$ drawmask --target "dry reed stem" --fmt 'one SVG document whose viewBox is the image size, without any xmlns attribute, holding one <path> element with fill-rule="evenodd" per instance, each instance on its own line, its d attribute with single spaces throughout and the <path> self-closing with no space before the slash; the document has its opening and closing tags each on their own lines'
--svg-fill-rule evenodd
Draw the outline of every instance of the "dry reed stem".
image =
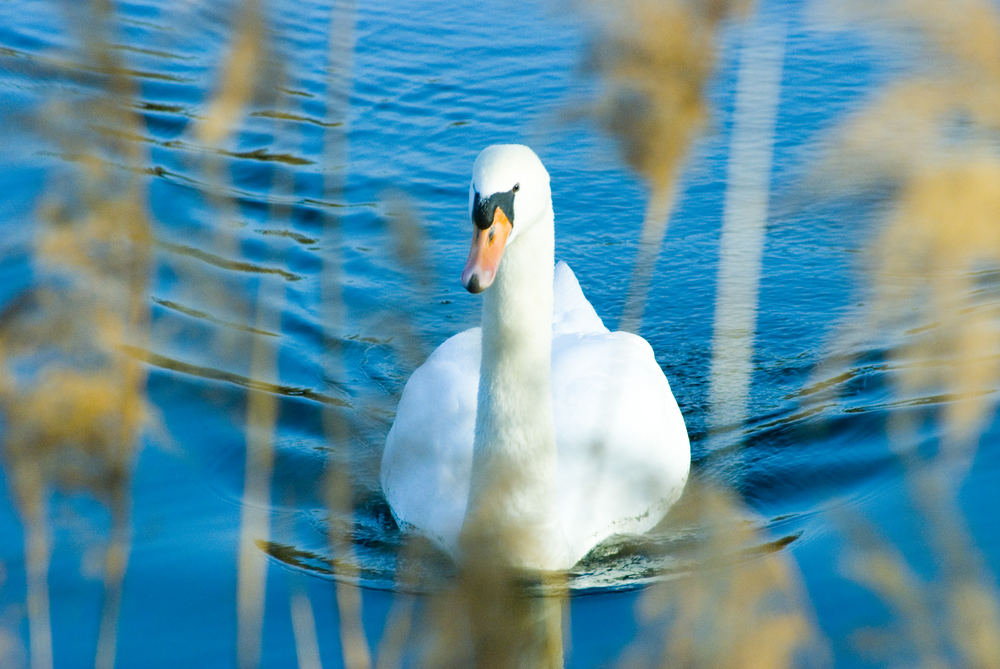
<svg viewBox="0 0 1000 669">
<path fill-rule="evenodd" d="M 258 548 L 259 543 L 268 541 L 270 536 L 270 493 L 274 454 L 274 432 L 277 419 L 277 399 L 271 392 L 257 388 L 248 390 L 246 412 L 246 448 L 243 501 L 240 511 L 237 563 L 237 621 L 236 656 L 237 665 L 244 668 L 257 667 L 260 662 L 262 628 L 267 579 L 267 559 Z M 256 93 L 263 83 L 261 75 L 265 44 L 260 5 L 251 1 L 242 10 L 218 79 L 221 83 L 211 99 L 205 116 L 195 128 L 197 143 L 212 147 L 224 144 L 236 131 Z M 262 280 L 256 302 L 255 332 L 275 332 L 283 288 L 281 282 Z M 257 335 L 252 340 L 250 355 L 250 378 L 271 379 L 276 371 L 275 353 L 269 340 Z M 226 218 L 234 217 L 233 205 L 221 194 L 222 180 L 217 178 L 211 196 L 217 210 Z M 221 175 L 223 170 L 222 156 L 206 157 L 205 173 Z M 220 244 L 235 248 L 235 239 L 219 230 Z M 221 295 L 220 301 L 225 303 L 227 296 Z"/>
<path fill-rule="evenodd" d="M 562 628 L 567 600 L 565 593 L 537 593 L 536 588 L 550 586 L 551 577 L 562 583 L 562 576 L 522 572 L 509 569 L 489 556 L 477 555 L 464 560 L 456 579 L 446 590 L 436 593 L 427 600 L 425 613 L 415 624 L 414 635 L 420 642 L 419 666 L 440 667 L 482 666 L 501 669 L 519 667 L 563 667 L 563 645 Z"/>
<path fill-rule="evenodd" d="M 674 199 L 676 178 L 682 163 L 708 116 L 704 90 L 715 67 L 717 29 L 723 19 L 745 8 L 746 2 L 722 0 L 704 3 L 682 0 L 655 2 L 648 0 L 630 0 L 610 10 L 606 7 L 597 8 L 607 25 L 607 33 L 597 41 L 589 59 L 606 88 L 604 98 L 597 106 L 596 115 L 610 134 L 619 140 L 626 163 L 646 181 L 649 193 L 642 233 L 621 323 L 622 330 L 635 330 L 639 326 L 656 259 L 661 249 Z"/>
<path fill-rule="evenodd" d="M 293 583 L 290 595 L 290 609 L 297 664 L 300 669 L 322 669 L 322 662 L 317 632 L 316 621 L 308 591 L 298 583 Z M 289 172 L 278 190 L 293 194 L 295 186 L 293 174 Z M 294 506 L 293 502 L 290 498 L 286 503 L 289 507 Z"/>
<path fill-rule="evenodd" d="M 376 669 L 393 669 L 402 665 L 407 642 L 411 631 L 416 601 L 414 597 L 398 591 L 394 598 L 381 639 L 377 648 L 375 665 Z"/>
<path fill-rule="evenodd" d="M 126 287 L 124 329 L 130 333 L 131 345 L 144 347 L 149 337 L 148 283 L 152 265 L 152 226 L 143 210 L 146 200 L 133 170 L 124 188 L 124 206 L 119 209 L 125 225 L 116 233 L 125 237 L 130 243 L 121 260 Z M 96 669 L 114 669 L 117 648 L 117 628 L 120 615 L 123 585 L 131 547 L 131 499 L 128 483 L 132 475 L 130 470 L 110 491 L 109 506 L 112 516 L 112 530 L 104 564 L 104 586 L 105 600 L 101 617 L 95 663 Z M 124 332 L 112 321 L 112 328 L 99 324 L 104 337 L 118 353 L 114 358 L 115 376 L 121 379 L 125 391 L 119 405 L 120 417 L 111 439 L 119 445 L 122 471 L 131 468 L 131 453 L 146 415 L 146 399 L 144 391 L 146 372 L 142 362 L 125 352 Z M 115 116 L 120 133 L 116 138 L 116 148 L 125 158 L 128 165 L 138 168 L 143 164 L 144 157 L 140 143 L 129 139 L 140 134 L 141 122 L 130 103 L 136 96 L 135 84 L 125 75 L 125 69 L 115 58 L 107 40 L 101 39 L 98 60 L 110 74 L 109 88 L 121 111 Z M 110 21 L 113 11 L 109 3 L 96 3 L 105 21 Z"/>
<path fill-rule="evenodd" d="M 741 427 L 747 415 L 758 307 L 758 297 L 769 204 L 770 180 L 776 117 L 781 88 L 785 33 L 784 26 L 767 23 L 765 19 L 751 19 L 744 25 L 727 174 L 713 332 L 711 371 L 709 386 L 709 430 Z"/>
<path fill-rule="evenodd" d="M 50 561 L 50 541 L 45 502 L 39 499 L 37 516 L 25 516 L 25 556 L 27 573 L 26 594 L 27 599 L 30 659 L 32 669 L 51 669 L 53 663 L 51 622 L 49 609 L 48 572 Z"/>
<path fill-rule="evenodd" d="M 250 390 L 247 399 L 247 436 L 244 478 L 244 496 L 241 513 L 238 554 L 237 608 L 238 616 L 237 658 L 239 666 L 248 668 L 259 666 L 267 574 L 267 558 L 258 548 L 259 542 L 268 542 L 270 535 L 270 491 L 274 457 L 274 432 L 277 419 L 277 398 L 271 393 L 259 390 Z M 251 354 L 251 378 L 273 378 L 276 371 L 275 353 L 263 337 L 255 337 Z M 271 304 L 275 304 L 267 287 L 276 286 L 278 282 L 262 282 L 258 299 L 258 315 L 255 325 L 258 329 L 268 330 L 278 325 Z"/>
<path fill-rule="evenodd" d="M 113 669 L 117 652 L 117 631 L 121 608 L 123 584 L 128 562 L 131 544 L 131 501 L 125 491 L 118 490 L 114 493 L 110 506 L 112 513 L 112 530 L 107 549 L 104 566 L 104 583 L 105 601 L 102 610 L 95 661 L 95 668 L 100 669 Z"/>
<path fill-rule="evenodd" d="M 411 277 L 415 277 L 419 290 L 418 303 L 428 303 L 432 281 L 425 257 L 423 224 L 416 213 L 416 205 L 402 192 L 389 192 L 382 197 L 392 238 L 395 242 L 394 255 L 399 264 Z M 376 669 L 389 669 L 403 665 L 406 651 L 413 627 L 417 598 L 407 593 L 418 585 L 412 575 L 407 573 L 405 567 L 398 567 L 395 579 L 397 589 L 376 654 Z M 410 370 L 420 364 L 426 357 L 427 352 L 417 333 L 409 313 L 396 317 L 387 318 L 381 326 L 397 334 L 392 339 L 394 351 Z M 397 556 L 397 564 L 417 564 L 420 560 L 431 558 L 426 552 L 426 545 L 418 541 L 407 541 Z"/>
<path fill-rule="evenodd" d="M 844 571 L 857 582 L 867 587 L 893 608 L 896 622 L 893 628 L 882 633 L 876 630 L 866 629 L 855 631 L 855 643 L 865 654 L 873 657 L 883 654 L 888 658 L 911 651 L 927 665 L 940 665 L 946 655 L 934 619 L 933 606 L 926 595 L 927 585 L 919 579 L 899 552 L 882 538 L 876 530 L 857 518 L 852 518 L 846 526 L 852 540 L 852 547 L 841 557 Z"/>
<path fill-rule="evenodd" d="M 371 655 L 361 620 L 362 601 L 359 589 L 347 582 L 356 572 L 356 562 L 353 558 L 353 485 L 349 467 L 330 462 L 327 473 L 326 500 L 332 516 L 328 538 L 340 572 L 347 578 L 334 583 L 339 616 L 342 656 L 345 666 L 351 669 L 366 669 L 372 665 Z M 348 122 L 350 109 L 349 86 L 353 72 L 356 12 L 353 0 L 338 0 L 331 5 L 328 92 L 329 104 L 324 135 L 324 165 L 349 165 Z M 321 287 L 325 322 L 339 332 L 343 331 L 346 319 L 341 282 L 341 262 L 335 250 L 340 242 L 338 221 L 331 216 L 323 235 L 326 245 Z M 335 414 L 333 408 L 325 408 L 323 415 L 324 432 L 336 448 L 351 449 L 351 438 L 349 426 L 343 417 Z M 325 372 L 328 378 L 340 378 L 343 363 L 339 337 L 335 335 L 326 337 L 327 349 Z M 327 171 L 324 178 L 324 200 L 332 202 L 339 201 L 343 195 L 345 174 Z"/>
<path fill-rule="evenodd" d="M 217 146 L 226 141 L 231 135 L 244 115 L 246 106 L 253 96 L 257 85 L 263 55 L 261 44 L 264 31 L 258 0 L 252 0 L 243 7 L 232 44 L 218 80 L 221 84 L 213 96 L 203 119 L 197 128 L 197 138 L 199 143 L 206 146 Z"/>
<path fill-rule="evenodd" d="M 36 237 L 35 258 L 43 286 L 51 280 L 52 288 L 38 288 L 32 300 L 10 306 L 1 335 L 4 368 L 0 403 L 8 421 L 4 452 L 26 530 L 31 661 L 34 666 L 51 666 L 52 654 L 46 579 L 49 557 L 46 498 L 53 488 L 86 490 L 108 505 L 112 527 L 103 565 L 104 594 L 95 662 L 98 667 L 114 666 L 122 586 L 130 552 L 130 498 L 128 492 L 134 447 L 147 414 L 144 367 L 125 352 L 126 343 L 142 343 L 148 335 L 147 283 L 151 258 L 151 232 L 142 188 L 133 170 L 110 171 L 97 159 L 84 159 L 77 174 L 51 187 L 38 212 L 43 223 Z M 85 11 L 87 21 L 78 22 L 85 46 L 84 59 L 105 76 L 98 97 L 70 107 L 60 122 L 73 129 L 60 134 L 53 123 L 51 133 L 79 155 L 90 156 L 102 150 L 121 156 L 127 167 L 142 165 L 143 152 L 133 138 L 140 123 L 133 109 L 134 87 L 106 40 L 113 13 L 100 2 Z M 80 130 L 95 118 L 111 119 L 115 132 L 91 136 Z M 27 375 L 11 371 L 17 367 L 34 369 Z"/>
<path fill-rule="evenodd" d="M 981 284 L 981 274 L 1000 265 L 1000 155 L 992 138 L 1000 126 L 1000 9 L 988 0 L 922 0 L 874 5 L 847 1 L 844 6 L 864 21 L 887 17 L 892 25 L 914 28 L 930 55 L 919 72 L 889 86 L 844 126 L 833 163 L 840 172 L 852 167 L 857 179 L 838 182 L 851 188 L 872 179 L 896 184 L 896 196 L 882 230 L 871 244 L 869 260 L 873 286 L 867 326 L 874 333 L 887 328 L 903 340 L 891 353 L 895 394 L 905 398 L 947 396 L 933 416 L 943 427 L 935 455 L 921 455 L 919 426 L 929 413 L 892 412 L 887 430 L 890 443 L 905 464 L 907 491 L 926 529 L 924 533 L 937 573 L 933 583 L 919 583 L 899 552 L 883 540 L 859 533 L 862 559 L 852 561 L 852 574 L 896 610 L 894 627 L 881 636 L 910 647 L 924 666 L 948 666 L 956 655 L 964 666 L 996 666 L 1000 661 L 1000 602 L 995 584 L 982 565 L 955 498 L 958 486 L 972 462 L 980 433 L 996 410 L 994 387 L 1000 379 L 1000 308 Z M 865 638 L 872 643 L 880 637 L 870 630 Z M 890 654 L 899 647 L 881 647 Z"/>
<path fill-rule="evenodd" d="M 300 669 L 322 669 L 322 665 L 312 605 L 307 593 L 297 588 L 292 591 L 290 603 L 293 633 L 296 651 L 297 665 Z"/>
<path fill-rule="evenodd" d="M 706 532 L 706 543 L 696 558 L 698 565 L 693 572 L 650 588 L 639 601 L 639 620 L 643 622 L 642 635 L 622 658 L 621 665 L 627 667 L 657 666 L 792 667 L 802 652 L 809 651 L 813 666 L 823 666 L 827 660 L 813 625 L 807 597 L 799 582 L 794 562 L 787 553 L 773 552 L 753 557 L 743 557 L 734 565 L 725 556 L 739 555 L 762 540 L 752 523 L 736 521 L 745 515 L 738 500 L 731 493 L 690 483 L 686 499 L 678 514 Z"/>
</svg>

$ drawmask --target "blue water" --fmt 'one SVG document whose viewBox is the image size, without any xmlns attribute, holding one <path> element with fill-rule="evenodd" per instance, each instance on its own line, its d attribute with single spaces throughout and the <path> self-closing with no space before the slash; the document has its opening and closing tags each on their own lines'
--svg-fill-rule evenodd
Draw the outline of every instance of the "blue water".
<svg viewBox="0 0 1000 669">
<path fill-rule="evenodd" d="M 377 489 L 377 462 L 402 384 L 423 356 L 450 334 L 476 324 L 480 301 L 458 285 L 468 241 L 467 180 L 474 155 L 489 143 L 512 141 L 533 145 L 552 175 L 558 257 L 569 262 L 598 313 L 613 327 L 622 312 L 645 203 L 643 182 L 623 165 L 614 141 L 577 113 L 594 102 L 600 86 L 581 66 L 594 31 L 578 7 L 497 2 L 475 7 L 437 1 L 360 3 L 349 58 L 331 45 L 330 6 L 313 0 L 268 2 L 265 21 L 269 49 L 259 70 L 268 77 L 222 150 L 201 145 L 196 131 L 216 90 L 239 5 L 207 2 L 159 3 L 141 0 L 116 4 L 110 40 L 129 72 L 141 125 L 142 177 L 157 244 L 149 293 L 151 337 L 133 353 L 145 361 L 154 420 L 143 436 L 131 480 L 133 539 L 119 626 L 118 666 L 231 666 L 235 665 L 237 546 L 243 495 L 248 389 L 263 381 L 278 403 L 272 490 L 262 665 L 278 667 L 296 663 L 289 597 L 304 592 L 312 603 L 324 667 L 342 663 L 323 478 L 330 467 L 345 468 L 354 484 L 356 573 L 337 574 L 361 593 L 365 634 L 377 646 L 393 601 L 397 550 L 403 542 Z M 887 622 L 887 605 L 848 576 L 842 556 L 851 550 L 850 518 L 869 522 L 930 582 L 938 570 L 885 429 L 892 412 L 924 411 L 923 448 L 940 438 L 940 397 L 897 398 L 889 387 L 900 371 L 887 361 L 905 334 L 858 343 L 839 336 L 865 312 L 864 254 L 887 194 L 874 191 L 818 199 L 800 186 L 829 143 L 829 131 L 906 64 L 859 32 L 818 28 L 799 2 L 764 3 L 769 20 L 783 20 L 787 29 L 748 418 L 718 439 L 709 439 L 707 407 L 718 255 L 741 26 L 729 26 L 720 34 L 719 68 L 708 90 L 712 117 L 681 173 L 677 200 L 640 327 L 671 382 L 691 434 L 695 479 L 735 487 L 761 543 L 776 542 L 802 582 L 821 639 L 802 664 L 879 665 L 852 642 L 852 632 Z M 96 132 L 117 130 L 79 110 L 105 92 L 82 47 L 84 21 L 68 3 L 20 0 L 0 4 L 0 226 L 0 303 L 7 304 L 33 285 L 40 273 L 31 249 L 44 195 L 78 170 Z M 105 509 L 85 494 L 56 492 L 52 502 L 53 549 L 49 580 L 55 666 L 88 666 L 95 650 L 103 588 L 93 560 L 110 523 Z M 567 663 L 577 667 L 607 666 L 635 641 L 657 637 L 637 619 L 636 606 L 653 571 L 606 556 L 573 575 Z M 991 580 L 1000 568 L 1000 543 L 992 490 L 1000 465 L 994 445 L 1000 424 L 990 420 L 959 495 L 962 516 Z M 23 649 L 28 646 L 22 524 L 8 493 L 0 504 L 0 628 Z M 414 261 L 400 250 L 399 219 L 415 225 L 421 245 Z M 265 378 L 255 378 L 250 353 L 256 342 L 277 362 Z M 346 428 L 339 443 L 324 426 L 324 412 Z M 432 560 L 418 567 L 425 575 L 446 577 L 447 567 Z M 60 131 L 83 138 L 82 148 L 59 142 Z M 832 378 L 832 394 L 805 390 Z M 98 154 L 118 170 L 122 158 Z"/>
</svg>

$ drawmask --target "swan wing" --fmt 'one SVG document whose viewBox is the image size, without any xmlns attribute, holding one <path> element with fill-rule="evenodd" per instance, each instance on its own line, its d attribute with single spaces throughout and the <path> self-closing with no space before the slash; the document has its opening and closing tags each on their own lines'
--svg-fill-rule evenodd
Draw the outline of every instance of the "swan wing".
<svg viewBox="0 0 1000 669">
<path fill-rule="evenodd" d="M 454 552 L 465 513 L 471 468 L 481 348 L 481 335 L 478 326 L 452 336 L 438 347 L 407 381 L 398 405 L 395 421 L 387 437 L 381 468 L 381 484 L 397 521 L 403 526 L 415 526 L 450 552 Z"/>
<path fill-rule="evenodd" d="M 594 545 L 614 533 L 642 533 L 652 528 L 680 495 L 687 478 L 690 459 L 689 441 L 682 417 L 667 380 L 654 357 L 650 345 L 639 336 L 621 331 L 607 334 L 561 335 L 553 339 L 552 384 L 559 464 L 559 514 L 572 550 L 582 557 Z"/>
<path fill-rule="evenodd" d="M 679 496 L 687 478 L 690 454 L 686 429 L 670 387 L 647 342 L 634 334 L 608 331 L 584 295 L 571 269 L 562 261 L 555 267 L 551 382 L 558 453 L 558 508 L 560 531 L 574 562 L 605 538 L 616 533 L 642 533 L 653 527 Z M 381 471 L 381 484 L 398 523 L 416 528 L 455 555 L 469 492 L 481 354 L 481 328 L 472 328 L 447 339 L 413 374 L 404 387 L 393 426 L 387 436 Z"/>
<path fill-rule="evenodd" d="M 559 261 L 554 268 L 553 293 L 553 335 L 570 334 L 609 333 L 593 307 L 585 297 L 574 273 L 564 261 Z"/>
</svg>

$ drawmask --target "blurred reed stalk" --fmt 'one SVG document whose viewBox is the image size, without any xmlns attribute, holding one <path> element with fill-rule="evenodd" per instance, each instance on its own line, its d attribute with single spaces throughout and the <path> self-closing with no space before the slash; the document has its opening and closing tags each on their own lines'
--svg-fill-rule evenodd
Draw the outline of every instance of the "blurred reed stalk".
<svg viewBox="0 0 1000 669">
<path fill-rule="evenodd" d="M 840 19 L 885 29 L 883 36 L 916 47 L 922 65 L 887 86 L 839 129 L 838 144 L 817 179 L 840 188 L 860 189 L 872 183 L 894 187 L 894 197 L 881 229 L 870 244 L 868 262 L 871 281 L 867 323 L 868 333 L 889 332 L 900 342 L 889 352 L 889 366 L 900 407 L 890 413 L 887 429 L 890 446 L 903 461 L 910 498 L 925 527 L 924 535 L 935 570 L 933 582 L 922 582 L 901 553 L 874 530 L 858 531 L 857 546 L 845 558 L 847 572 L 875 592 L 896 614 L 888 630 L 863 630 L 860 637 L 866 651 L 890 658 L 913 653 L 923 666 L 945 666 L 957 660 L 964 667 L 1000 666 L 1000 603 L 996 582 L 986 570 L 957 501 L 958 489 L 976 454 L 981 430 L 995 417 L 997 384 L 1000 380 L 1000 308 L 990 278 L 1000 266 L 1000 156 L 995 139 L 1000 128 L 1000 8 L 988 0 L 893 0 L 876 4 L 842 0 Z M 944 425 L 936 445 L 927 445 L 920 428 L 927 419 Z M 901 406 L 926 397 L 942 397 L 928 408 Z"/>
<path fill-rule="evenodd" d="M 640 325 L 649 287 L 674 203 L 676 181 L 682 164 L 708 116 L 704 90 L 715 69 L 717 31 L 723 20 L 745 10 L 746 0 L 668 0 L 662 3 L 651 0 L 628 0 L 613 7 L 589 4 L 605 29 L 588 56 L 589 67 L 600 77 L 606 89 L 594 112 L 607 131 L 619 141 L 627 164 L 645 180 L 649 192 L 640 241 L 620 328 L 634 332 Z"/>
<path fill-rule="evenodd" d="M 405 652 L 413 623 L 416 600 L 415 596 L 397 592 L 393 601 L 382 637 L 377 649 L 375 669 L 394 669 L 402 665 Z M 399 583 L 399 574 L 396 581 Z"/>
<path fill-rule="evenodd" d="M 307 593 L 302 589 L 293 591 L 290 603 L 293 634 L 294 635 L 297 663 L 298 669 L 322 669 L 322 665 L 316 629 L 315 618 L 310 600 Z"/>
<path fill-rule="evenodd" d="M 119 231 L 130 243 L 118 247 L 122 272 L 118 275 L 124 283 L 124 329 L 131 345 L 144 346 L 149 336 L 148 284 L 152 266 L 152 226 L 146 215 L 146 195 L 138 175 L 145 161 L 144 151 L 133 138 L 140 135 L 142 124 L 139 115 L 133 111 L 136 92 L 123 64 L 111 46 L 110 38 L 94 34 L 88 41 L 92 49 L 92 57 L 102 72 L 108 73 L 108 92 L 112 98 L 109 119 L 121 131 L 112 140 L 112 152 L 123 157 L 130 174 L 120 188 Z M 102 612 L 95 665 L 99 669 L 111 669 L 115 663 L 122 590 L 131 544 L 131 493 L 129 489 L 133 451 L 147 410 L 145 391 L 146 371 L 142 362 L 122 350 L 124 338 L 111 344 L 117 349 L 114 359 L 114 375 L 121 381 L 120 418 L 112 427 L 110 438 L 116 453 L 115 470 L 128 470 L 128 475 L 110 485 L 109 504 L 112 515 L 111 539 L 106 554 L 104 576 L 105 603 Z M 109 34 L 114 16 L 110 3 L 96 2 L 94 26 L 102 26 Z"/>
<path fill-rule="evenodd" d="M 422 602 L 420 615 L 407 620 L 407 630 L 397 627 L 394 632 L 410 631 L 409 639 L 415 642 L 415 665 L 429 667 L 488 667 L 502 669 L 520 667 L 562 667 L 564 654 L 562 628 L 566 610 L 567 594 L 564 575 L 518 571 L 499 563 L 494 555 L 474 553 L 466 557 L 455 580 L 444 589 L 433 593 Z M 402 653 L 395 653 L 385 659 L 402 658 Z M 380 666 L 401 666 L 381 662 Z"/>
<path fill-rule="evenodd" d="M 296 658 L 299 669 L 322 669 L 322 665 L 315 618 L 311 601 L 306 588 L 296 581 L 292 582 L 289 603 Z M 287 172 L 287 177 L 276 191 L 294 193 L 294 174 Z M 261 309 L 266 304 L 281 304 L 276 296 L 265 301 L 263 297 L 260 303 Z M 294 496 L 289 492 L 286 506 L 290 508 L 294 506 Z M 261 550 L 263 559 L 268 559 L 263 554 L 265 550 L 262 543 L 257 545 Z M 275 409 L 277 409 L 277 398 L 272 395 L 275 401 Z M 275 328 L 281 325 L 276 318 Z M 275 381 L 279 377 L 275 374 Z"/>
<path fill-rule="evenodd" d="M 715 70 L 717 33 L 727 20 L 745 15 L 750 2 L 633 1 L 625 4 L 590 57 L 607 91 L 597 113 L 605 128 L 621 142 L 626 161 L 647 183 L 649 194 L 640 243 L 621 326 L 628 331 L 638 327 L 674 200 L 675 184 L 681 165 L 707 118 L 706 87 Z M 791 666 L 802 648 L 817 643 L 806 598 L 797 581 L 794 563 L 785 554 L 771 553 L 736 566 L 715 562 L 761 542 L 751 525 L 731 526 L 743 515 L 741 502 L 727 491 L 711 490 L 694 479 L 671 516 L 675 524 L 684 518 L 709 536 L 692 573 L 650 589 L 641 599 L 640 619 L 645 621 L 645 638 L 628 649 L 622 659 L 623 666 Z M 744 420 L 749 387 L 774 128 L 782 68 L 784 29 L 760 18 L 745 26 L 724 216 L 712 365 L 710 426 L 739 425 Z"/>
<path fill-rule="evenodd" d="M 240 667 L 257 667 L 260 662 L 261 642 L 267 575 L 267 557 L 259 547 L 270 538 L 270 493 L 274 456 L 274 438 L 278 407 L 275 394 L 262 389 L 249 389 L 247 400 L 247 448 L 244 477 L 244 499 L 242 504 L 239 543 L 237 603 L 238 614 L 237 660 Z M 281 310 L 273 310 L 271 306 L 279 304 L 277 294 L 279 282 L 262 280 L 257 302 L 258 313 L 255 325 L 260 330 L 274 331 Z M 272 379 L 276 377 L 275 351 L 263 337 L 255 336 L 251 354 L 251 379 Z"/>
<path fill-rule="evenodd" d="M 290 614 L 295 647 L 295 655 L 299 669 L 322 669 L 322 664 L 315 618 L 311 601 L 306 588 L 296 581 L 292 581 L 290 597 Z M 295 194 L 295 175 L 290 171 L 278 172 L 287 176 L 274 189 L 279 193 Z M 263 309 L 267 304 L 278 305 L 284 302 L 276 295 L 266 297 L 262 295 L 258 304 Z M 281 323 L 278 309 L 273 326 L 277 332 Z M 278 217 L 278 208 L 276 200 L 271 209 L 273 219 Z M 294 501 L 290 492 L 285 506 L 294 507 Z M 262 543 L 258 543 L 263 561 L 267 559 Z M 274 409 L 277 409 L 277 397 L 272 394 Z M 277 370 L 273 370 L 275 380 L 278 380 Z M 273 422 L 270 428 L 274 431 L 275 426 Z M 276 90 L 281 90 L 281 86 L 276 86 Z"/>
<path fill-rule="evenodd" d="M 747 417 L 762 257 L 766 231 L 775 121 L 780 96 L 785 30 L 781 23 L 755 13 L 743 26 L 726 185 L 715 308 L 712 362 L 709 383 L 709 429 L 715 433 L 726 428 L 739 430 Z"/>
<path fill-rule="evenodd" d="M 498 562 L 495 552 L 468 555 L 463 565 L 455 593 L 456 599 L 443 598 L 449 605 L 446 612 L 438 618 L 438 624 L 445 624 L 459 612 L 466 614 L 471 634 L 471 664 L 468 660 L 456 664 L 502 669 L 522 667 L 554 668 L 563 666 L 562 620 L 566 601 L 566 592 L 545 592 L 544 587 L 552 582 L 565 583 L 565 576 L 544 573 L 528 575 L 513 571 Z M 440 667 L 436 659 L 432 664 Z"/>
<path fill-rule="evenodd" d="M 237 561 L 237 625 L 236 654 L 237 666 L 246 669 L 259 666 L 260 662 L 263 615 L 267 581 L 267 559 L 258 546 L 269 541 L 271 488 L 274 454 L 274 434 L 277 417 L 277 400 L 273 393 L 264 388 L 251 388 L 247 390 L 246 411 L 246 450 Z M 195 129 L 198 144 L 220 149 L 236 132 L 249 106 L 263 85 L 266 37 L 260 4 L 253 0 L 242 7 L 234 27 L 230 46 L 217 78 L 218 86 L 208 103 L 206 113 Z M 277 331 L 283 285 L 262 275 L 256 300 L 255 334 L 250 347 L 250 379 L 269 380 L 276 377 L 276 353 L 268 340 L 258 333 Z M 215 176 L 210 196 L 223 222 L 234 219 L 236 214 L 224 193 L 222 154 L 206 154 L 204 173 Z M 224 225 L 219 231 L 220 244 L 236 249 L 234 237 Z"/>
<path fill-rule="evenodd" d="M 433 549 L 421 540 L 406 540 L 396 557 L 395 595 L 381 639 L 376 650 L 376 669 L 392 669 L 402 665 L 414 624 L 414 618 L 418 601 L 416 595 L 408 594 L 427 585 L 419 582 L 419 574 L 411 573 L 407 566 L 431 560 Z M 433 280 L 426 258 L 425 237 L 422 220 L 417 213 L 417 204 L 401 192 L 387 192 L 382 198 L 392 239 L 396 242 L 394 256 L 399 265 L 418 287 L 417 304 L 428 304 L 431 298 L 430 290 Z M 426 359 L 428 351 L 421 340 L 409 311 L 382 316 L 379 328 L 395 333 L 392 339 L 394 351 L 408 369 L 414 369 Z"/>
<path fill-rule="evenodd" d="M 102 501 L 109 509 L 111 525 L 103 562 L 103 600 L 94 666 L 114 667 L 123 582 L 130 550 L 131 470 L 137 440 L 147 415 L 144 366 L 126 350 L 144 344 L 149 335 L 148 280 L 152 259 L 152 233 L 140 176 L 145 157 L 136 138 L 142 125 L 134 110 L 134 87 L 110 41 L 115 17 L 108 3 L 99 2 L 85 8 L 67 9 L 71 25 L 79 27 L 83 50 L 79 57 L 94 70 L 96 94 L 51 113 L 42 129 L 77 158 L 78 170 L 50 186 L 39 211 L 40 225 L 36 236 L 35 259 L 39 279 L 32 295 L 23 295 L 3 314 L 0 335 L 1 366 L 0 405 L 7 421 L 4 448 L 16 501 L 25 523 L 31 665 L 37 668 L 53 665 L 47 584 L 50 544 L 47 498 L 52 490 L 83 491 Z"/>
<path fill-rule="evenodd" d="M 828 666 L 830 657 L 814 626 L 812 613 L 793 558 L 781 545 L 763 544 L 755 523 L 739 512 L 743 505 L 732 492 L 696 481 L 690 482 L 684 496 L 670 515 L 677 526 L 697 526 L 704 539 L 691 559 L 693 567 L 690 572 L 650 587 L 640 599 L 637 619 L 641 626 L 635 641 L 625 650 L 619 665 L 627 667 L 740 667 L 766 669 L 797 666 L 802 658 L 809 657 L 808 667 Z"/>
<path fill-rule="evenodd" d="M 353 546 L 353 486 L 348 458 L 331 459 L 327 469 L 326 496 L 330 512 L 329 542 L 338 570 L 345 578 L 334 583 L 339 614 L 341 645 L 344 664 L 349 669 L 366 669 L 371 666 L 371 656 L 361 620 L 362 601 L 360 590 L 346 581 L 353 581 L 357 570 Z M 328 104 L 323 153 L 324 176 L 323 201 L 338 203 L 344 201 L 346 172 L 350 163 L 349 134 L 355 34 L 356 10 L 353 0 L 336 0 L 331 4 L 327 100 Z M 342 230 L 336 215 L 327 217 L 323 234 L 325 258 L 321 274 L 321 295 L 327 328 L 334 332 L 325 337 L 327 351 L 324 371 L 328 379 L 343 376 L 343 352 L 340 342 L 346 327 L 347 312 L 343 301 L 341 260 L 336 250 L 341 242 Z M 330 443 L 338 450 L 351 451 L 352 435 L 346 418 L 331 406 L 323 409 L 324 430 Z"/>
</svg>

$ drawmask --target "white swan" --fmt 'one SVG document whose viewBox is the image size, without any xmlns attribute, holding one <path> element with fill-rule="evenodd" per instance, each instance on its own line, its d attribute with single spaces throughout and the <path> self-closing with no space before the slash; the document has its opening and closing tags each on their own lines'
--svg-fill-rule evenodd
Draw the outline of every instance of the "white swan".
<svg viewBox="0 0 1000 669">
<path fill-rule="evenodd" d="M 648 342 L 634 334 L 608 331 L 582 293 L 574 274 L 564 262 L 554 267 L 554 220 L 548 174 L 533 150 L 521 145 L 495 145 L 482 150 L 474 165 L 469 199 L 475 234 L 462 282 L 471 293 L 484 292 L 482 326 L 448 338 L 407 381 L 386 443 L 381 466 L 381 484 L 397 522 L 424 533 L 460 561 L 470 550 L 487 548 L 503 562 L 518 567 L 549 570 L 568 569 L 604 538 L 620 533 L 642 533 L 652 528 L 681 494 L 689 472 L 689 442 L 682 415 Z"/>
</svg>

